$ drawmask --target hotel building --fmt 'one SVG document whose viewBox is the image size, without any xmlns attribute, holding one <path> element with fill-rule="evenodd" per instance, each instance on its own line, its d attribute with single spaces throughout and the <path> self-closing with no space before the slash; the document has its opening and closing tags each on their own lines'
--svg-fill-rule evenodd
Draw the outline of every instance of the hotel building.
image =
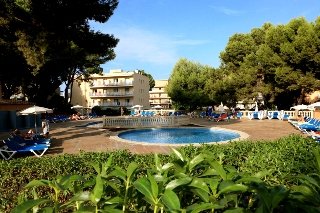
<svg viewBox="0 0 320 213">
<path fill-rule="evenodd" d="M 164 109 L 168 109 L 171 108 L 172 103 L 170 98 L 166 92 L 166 87 L 168 83 L 168 80 L 155 80 L 155 85 L 149 93 L 150 95 L 150 105 L 151 107 L 160 106 Z"/>
<path fill-rule="evenodd" d="M 107 107 L 124 107 L 129 108 L 135 105 L 140 105 L 147 109 L 150 108 L 149 101 L 149 78 L 143 75 L 138 71 L 127 71 L 118 70 L 110 70 L 110 72 L 106 74 L 100 75 L 95 74 L 90 77 L 92 79 L 88 82 L 81 82 L 81 84 L 74 82 L 71 101 L 72 105 L 81 105 L 85 107 L 92 107 L 96 106 Z"/>
</svg>

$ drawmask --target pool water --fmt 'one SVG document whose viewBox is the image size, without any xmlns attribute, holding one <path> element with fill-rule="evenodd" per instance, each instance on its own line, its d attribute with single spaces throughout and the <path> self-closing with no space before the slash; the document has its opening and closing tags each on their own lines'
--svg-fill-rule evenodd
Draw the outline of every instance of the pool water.
<svg viewBox="0 0 320 213">
<path fill-rule="evenodd" d="M 182 144 L 203 143 L 218 142 L 225 141 L 229 141 L 240 137 L 240 134 L 235 132 L 225 130 L 205 128 L 151 128 L 153 129 L 148 129 L 132 130 L 124 132 L 119 134 L 118 137 L 126 140 L 138 142 L 144 142 L 153 144 L 157 143 L 166 144 Z"/>
</svg>

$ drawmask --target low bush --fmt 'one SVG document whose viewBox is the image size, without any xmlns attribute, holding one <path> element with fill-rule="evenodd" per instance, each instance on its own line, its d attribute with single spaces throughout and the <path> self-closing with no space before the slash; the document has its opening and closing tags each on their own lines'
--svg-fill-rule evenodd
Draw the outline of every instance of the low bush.
<svg viewBox="0 0 320 213">
<path fill-rule="evenodd" d="M 112 155 L 112 162 L 107 167 L 111 177 L 116 183 L 105 182 L 110 180 L 102 175 L 101 184 L 109 189 L 112 195 L 104 193 L 104 197 L 117 198 L 117 190 L 129 190 L 123 182 L 124 174 L 128 175 L 128 167 L 135 170 L 135 188 L 141 193 L 134 196 L 146 196 L 140 187 L 146 184 L 154 182 L 153 177 L 159 172 L 153 172 L 158 169 L 153 155 L 135 155 L 125 151 L 118 151 L 110 153 L 82 153 L 78 155 L 69 155 L 45 156 L 41 158 L 29 157 L 0 162 L 0 186 L 1 206 L 4 211 L 9 212 L 20 202 L 31 197 L 30 192 L 33 192 L 32 196 L 47 197 L 55 190 L 53 182 L 59 186 L 62 182 L 70 184 L 79 181 L 88 184 L 79 188 L 84 191 L 97 190 L 97 179 L 99 175 L 106 167 L 100 167 L 105 162 L 109 162 Z M 180 175 L 171 170 L 165 174 L 171 176 L 167 181 L 175 179 L 186 173 L 193 178 L 200 177 L 212 166 L 210 162 L 217 162 L 224 165 L 224 170 L 228 173 L 236 174 L 236 178 L 231 180 L 235 183 L 244 174 L 248 176 L 261 177 L 266 185 L 264 190 L 279 190 L 286 193 L 286 188 L 298 183 L 297 175 L 314 173 L 318 172 L 313 164 L 314 160 L 312 152 L 319 148 L 319 144 L 297 135 L 293 135 L 274 141 L 250 141 L 236 142 L 220 145 L 186 146 L 178 150 L 184 155 L 183 159 L 199 159 L 199 154 L 206 156 L 190 170 L 190 166 L 185 165 L 188 160 L 177 161 L 178 154 L 166 155 L 160 155 L 156 158 L 163 165 L 175 164 L 175 171 L 179 171 L 178 166 L 180 164 Z M 159 198 L 164 195 L 161 205 L 155 203 L 151 204 L 147 198 L 143 204 L 139 201 L 139 209 L 148 208 L 177 208 L 177 206 L 165 206 L 170 204 L 163 204 L 164 200 L 172 196 L 176 198 L 172 193 L 163 189 L 162 193 Z M 203 199 L 199 194 L 190 200 L 189 193 L 178 192 L 178 197 L 180 204 L 192 206 L 196 200 Z M 68 186 L 62 195 L 57 196 L 56 200 L 50 201 L 59 205 L 68 201 L 75 191 Z M 33 180 L 46 180 L 29 185 L 30 189 L 37 184 L 41 186 L 37 191 L 28 190 L 24 197 L 18 195 L 25 191 L 25 186 Z M 125 209 L 134 209 L 131 205 L 135 201 L 125 201 L 123 196 L 112 208 L 119 209 L 119 205 L 127 202 Z M 253 193 L 246 190 L 253 186 L 246 185 L 246 189 L 241 196 L 241 201 L 245 202 L 246 193 Z M 95 208 L 109 208 L 97 202 Z M 250 209 L 247 202 L 243 207 Z M 187 209 L 188 206 L 179 206 L 179 208 Z M 90 204 L 85 202 L 85 206 Z M 48 185 L 52 187 L 43 187 Z"/>
</svg>

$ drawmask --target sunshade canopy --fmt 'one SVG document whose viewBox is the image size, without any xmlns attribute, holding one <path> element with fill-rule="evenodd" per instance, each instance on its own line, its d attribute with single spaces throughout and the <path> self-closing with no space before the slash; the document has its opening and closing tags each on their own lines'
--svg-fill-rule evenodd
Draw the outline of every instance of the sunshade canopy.
<svg viewBox="0 0 320 213">
<path fill-rule="evenodd" d="M 36 114 L 49 113 L 53 113 L 53 110 L 48 108 L 37 106 L 33 106 L 28 108 L 27 108 L 17 113 L 19 115 L 25 115 Z"/>
</svg>

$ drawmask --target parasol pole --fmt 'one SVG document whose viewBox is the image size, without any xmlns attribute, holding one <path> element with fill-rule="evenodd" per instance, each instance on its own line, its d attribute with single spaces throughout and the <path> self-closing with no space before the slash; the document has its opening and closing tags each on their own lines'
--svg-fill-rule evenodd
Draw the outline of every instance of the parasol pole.
<svg viewBox="0 0 320 213">
<path fill-rule="evenodd" d="M 36 111 L 36 107 L 34 104 L 34 108 L 35 122 L 35 133 L 37 136 L 37 116 Z"/>
</svg>

